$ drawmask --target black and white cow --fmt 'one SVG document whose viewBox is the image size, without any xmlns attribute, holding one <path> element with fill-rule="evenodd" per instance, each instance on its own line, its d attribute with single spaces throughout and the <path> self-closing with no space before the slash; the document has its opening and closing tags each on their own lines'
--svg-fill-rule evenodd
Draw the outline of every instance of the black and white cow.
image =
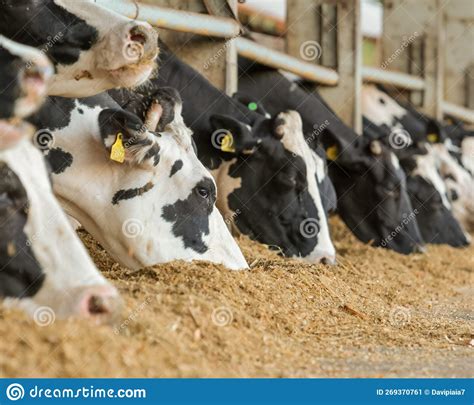
<svg viewBox="0 0 474 405">
<path fill-rule="evenodd" d="M 279 72 L 250 62 L 240 57 L 238 66 L 241 73 L 239 84 L 239 91 L 248 94 L 256 104 L 264 103 L 270 114 L 288 107 L 299 112 L 303 121 L 303 129 L 307 142 L 313 151 L 321 154 L 321 143 L 327 151 L 331 160 L 328 165 L 329 174 L 337 193 L 337 210 L 343 220 L 356 236 L 364 242 L 371 242 L 375 245 L 386 247 L 405 254 L 416 251 L 421 251 L 423 242 L 415 219 L 411 217 L 413 210 L 407 195 L 405 177 L 397 158 L 389 149 L 377 142 L 373 143 L 361 137 L 343 123 L 315 91 L 311 93 L 289 80 Z"/>
<path fill-rule="evenodd" d="M 0 0 L 0 34 L 18 42 L 41 49 L 55 64 L 55 74 L 49 89 L 49 94 L 70 97 L 84 97 L 94 95 L 111 88 L 130 87 L 143 83 L 149 76 L 154 68 L 154 61 L 157 55 L 157 34 L 149 24 L 129 19 L 96 4 L 90 0 Z"/>
<path fill-rule="evenodd" d="M 154 93 L 163 86 L 169 85 L 178 89 L 184 101 L 183 118 L 193 131 L 199 158 L 212 173 L 219 189 L 217 205 L 222 213 L 233 225 L 235 230 L 280 250 L 285 256 L 302 258 L 309 261 L 331 263 L 335 262 L 335 250 L 330 237 L 328 224 L 317 180 L 318 170 L 322 167 L 314 158 L 303 137 L 301 119 L 295 111 L 280 110 L 272 118 L 249 109 L 238 101 L 227 96 L 208 82 L 203 76 L 172 54 L 164 45 L 160 44 L 160 74 L 143 88 L 136 92 L 118 91 L 112 93 L 122 106 L 133 109 L 137 113 L 142 114 L 155 97 Z"/>
<path fill-rule="evenodd" d="M 196 156 L 190 130 L 184 125 L 181 115 L 182 103 L 176 90 L 166 88 L 159 93 L 147 117 L 146 123 L 151 127 L 160 126 L 160 132 L 150 132 L 138 116 L 124 110 L 106 93 L 89 98 L 75 99 L 51 97 L 32 121 L 44 130 L 39 136 L 49 136 L 50 142 L 45 145 L 46 156 L 53 170 L 54 190 L 66 211 L 91 233 L 118 262 L 132 269 L 137 269 L 173 260 L 206 260 L 222 264 L 232 269 L 241 269 L 249 267 L 216 206 L 216 186 L 211 176 Z"/>
<path fill-rule="evenodd" d="M 364 85 L 362 91 L 362 111 L 365 118 L 369 121 L 372 128 L 379 130 L 379 137 L 399 155 L 402 166 L 407 174 L 408 192 L 414 208 L 418 211 L 417 216 L 419 226 L 424 239 L 427 243 L 446 244 L 457 247 L 469 244 L 469 238 L 453 215 L 453 208 L 448 195 L 448 190 L 440 172 L 442 162 L 441 149 L 437 140 L 429 141 L 429 129 L 432 123 L 424 116 L 402 106 L 381 89 L 373 85 Z M 411 152 L 414 144 L 416 148 Z"/>
<path fill-rule="evenodd" d="M 38 322 L 51 321 L 55 317 L 78 316 L 108 318 L 114 316 L 119 308 L 119 297 L 117 292 L 98 272 L 72 228 L 52 193 L 49 174 L 43 156 L 30 142 L 28 130 L 20 123 L 12 122 L 32 113 L 40 106 L 45 91 L 45 87 L 51 67 L 38 50 L 12 43 L 0 38 L 0 79 L 2 83 L 0 90 L 0 172 L 0 298 L 6 305 L 23 308 L 35 317 Z M 3 86 L 5 77 L 9 81 Z"/>
</svg>

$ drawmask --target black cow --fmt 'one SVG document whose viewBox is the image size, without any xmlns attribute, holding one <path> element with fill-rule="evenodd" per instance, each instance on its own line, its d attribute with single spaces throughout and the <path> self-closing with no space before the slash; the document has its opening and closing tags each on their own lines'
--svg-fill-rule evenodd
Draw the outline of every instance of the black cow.
<svg viewBox="0 0 474 405">
<path fill-rule="evenodd" d="M 336 189 L 338 198 L 337 205 L 340 216 L 357 237 L 365 242 L 372 241 L 374 245 L 386 247 L 405 254 L 422 250 L 423 243 L 407 192 L 404 172 L 400 168 L 396 157 L 386 146 L 359 136 L 342 122 L 316 92 L 311 93 L 292 82 L 276 71 L 252 63 L 240 57 L 239 66 L 241 74 L 239 82 L 239 91 L 250 95 L 256 103 L 264 103 L 270 113 L 291 107 L 301 114 L 306 140 L 313 150 L 318 150 L 318 140 L 322 143 L 332 161 L 328 165 L 330 177 Z"/>
</svg>

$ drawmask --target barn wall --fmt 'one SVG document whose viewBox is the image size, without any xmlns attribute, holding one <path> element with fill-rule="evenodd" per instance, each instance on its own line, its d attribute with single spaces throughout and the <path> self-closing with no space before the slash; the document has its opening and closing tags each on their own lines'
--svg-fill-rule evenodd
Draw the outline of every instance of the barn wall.
<svg viewBox="0 0 474 405">
<path fill-rule="evenodd" d="M 305 51 L 311 44 L 316 47 L 316 57 L 309 60 L 313 63 L 336 69 L 339 74 L 339 84 L 334 87 L 319 87 L 318 90 L 328 103 L 347 124 L 357 129 L 361 128 L 359 101 L 360 89 L 361 47 L 362 39 L 360 29 L 360 7 L 359 0 L 288 0 L 286 46 L 287 52 L 293 56 L 306 59 Z"/>
<path fill-rule="evenodd" d="M 236 90 L 237 82 L 237 68 L 236 61 L 237 55 L 235 47 L 232 42 L 222 38 L 208 37 L 188 33 L 172 31 L 173 30 L 159 29 L 160 35 L 163 40 L 173 51 L 177 56 L 192 66 L 201 73 L 212 83 L 220 89 L 231 93 Z M 201 0 L 142 0 L 141 2 L 174 9 L 202 13 L 208 13 L 205 3 Z M 233 13 L 231 8 L 226 0 L 205 0 L 208 6 L 216 16 L 234 18 Z M 232 0 L 231 5 L 236 3 Z"/>
</svg>

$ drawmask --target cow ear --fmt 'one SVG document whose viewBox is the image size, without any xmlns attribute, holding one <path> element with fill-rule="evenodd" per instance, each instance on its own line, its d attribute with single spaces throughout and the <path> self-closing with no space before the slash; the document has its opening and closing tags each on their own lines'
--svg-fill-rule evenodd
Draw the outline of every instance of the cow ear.
<svg viewBox="0 0 474 405">
<path fill-rule="evenodd" d="M 253 137 L 252 132 L 250 127 L 230 116 L 218 114 L 213 114 L 210 118 L 210 122 L 213 132 L 211 136 L 211 140 L 212 146 L 226 153 L 241 154 L 241 153 L 248 154 L 252 153 L 259 140 Z"/>
<path fill-rule="evenodd" d="M 151 165 L 156 166 L 159 159 L 159 146 L 153 133 L 149 132 L 141 120 L 135 115 L 122 109 L 105 109 L 98 116 L 101 138 L 104 145 L 111 160 L 120 163 L 129 162 L 127 163 L 142 164 L 149 161 Z"/>
<path fill-rule="evenodd" d="M 427 124 L 426 127 L 426 138 L 428 142 L 433 144 L 436 143 L 443 143 L 447 139 L 447 135 L 445 130 L 441 123 L 436 120 L 432 119 L 430 119 Z"/>
<path fill-rule="evenodd" d="M 233 94 L 232 98 L 237 101 L 241 104 L 245 106 L 248 110 L 253 111 L 262 115 L 266 117 L 266 118 L 270 118 L 271 116 L 260 101 L 259 101 L 247 94 L 239 92 Z"/>
</svg>

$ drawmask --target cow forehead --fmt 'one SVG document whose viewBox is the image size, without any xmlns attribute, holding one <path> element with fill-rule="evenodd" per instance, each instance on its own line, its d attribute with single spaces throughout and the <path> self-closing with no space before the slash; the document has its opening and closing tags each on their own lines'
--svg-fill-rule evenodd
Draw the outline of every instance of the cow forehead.
<svg viewBox="0 0 474 405">
<path fill-rule="evenodd" d="M 398 118 L 399 119 L 407 114 L 407 110 L 400 106 L 396 101 L 373 85 L 363 85 L 361 95 L 362 110 L 363 114 L 371 120 L 375 125 L 386 125 L 390 127 L 394 124 L 394 119 Z M 383 105 L 379 100 L 383 100 Z"/>
</svg>

